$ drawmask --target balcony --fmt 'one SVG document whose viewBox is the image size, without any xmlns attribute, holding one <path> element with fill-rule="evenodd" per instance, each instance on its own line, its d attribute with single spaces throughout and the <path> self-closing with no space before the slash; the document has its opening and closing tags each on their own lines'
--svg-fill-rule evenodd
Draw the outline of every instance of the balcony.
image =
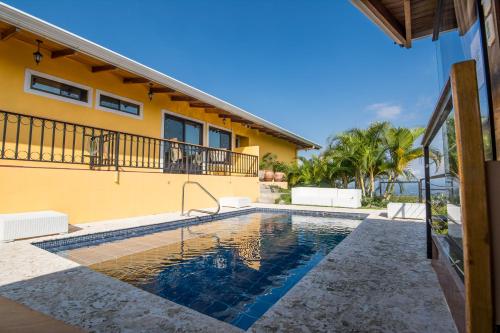
<svg viewBox="0 0 500 333">
<path fill-rule="evenodd" d="M 144 136 L 39 117 L 4 111 L 0 111 L 0 159 L 9 160 L 80 165 L 88 165 L 90 169 L 101 170 L 146 169 L 167 173 L 207 175 L 229 175 L 253 177 L 258 176 L 258 156 L 245 154 L 169 140 Z"/>
</svg>

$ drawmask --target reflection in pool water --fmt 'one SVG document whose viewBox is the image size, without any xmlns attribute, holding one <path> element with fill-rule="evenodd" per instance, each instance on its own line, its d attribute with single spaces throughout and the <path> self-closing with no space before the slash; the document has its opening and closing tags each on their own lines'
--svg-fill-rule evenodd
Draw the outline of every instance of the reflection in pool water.
<svg viewBox="0 0 500 333">
<path fill-rule="evenodd" d="M 65 252 L 66 257 L 86 259 L 92 269 L 121 280 L 147 291 L 244 329 L 249 327 L 290 289 L 329 252 L 352 231 L 342 223 L 346 219 L 304 216 L 276 213 L 254 213 L 197 225 Z"/>
</svg>

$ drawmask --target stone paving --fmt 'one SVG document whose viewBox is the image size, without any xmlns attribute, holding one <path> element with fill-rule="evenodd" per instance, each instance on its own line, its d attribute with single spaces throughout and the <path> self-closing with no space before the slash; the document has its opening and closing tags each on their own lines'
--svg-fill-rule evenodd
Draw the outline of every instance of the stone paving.
<svg viewBox="0 0 500 333">
<path fill-rule="evenodd" d="M 455 326 L 435 273 L 426 257 L 425 244 L 425 225 L 423 221 L 394 221 L 372 215 L 366 219 L 317 266 L 250 328 L 252 332 L 417 332 L 456 332 Z"/>
<path fill-rule="evenodd" d="M 455 332 L 455 328 L 435 274 L 425 256 L 425 223 L 414 221 L 392 221 L 378 216 L 381 211 L 355 210 L 309 207 L 305 209 L 365 213 L 372 214 L 316 267 L 249 329 L 254 332 Z M 20 241 L 0 245 L 0 295 L 21 303 L 37 311 L 89 331 L 108 332 L 242 332 L 238 328 L 134 287 L 125 283 L 100 274 L 76 263 L 33 246 L 30 241 Z M 158 223 L 177 219 L 179 214 L 165 214 L 148 217 L 80 225 L 78 231 L 65 237 L 152 223 Z M 272 205 L 255 205 L 261 207 Z"/>
</svg>

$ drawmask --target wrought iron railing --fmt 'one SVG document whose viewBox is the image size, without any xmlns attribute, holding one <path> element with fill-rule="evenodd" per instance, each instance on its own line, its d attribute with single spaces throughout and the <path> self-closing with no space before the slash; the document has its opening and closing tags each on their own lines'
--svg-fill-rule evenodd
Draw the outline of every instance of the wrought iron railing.
<svg viewBox="0 0 500 333">
<path fill-rule="evenodd" d="M 183 173 L 209 175 L 227 175 L 258 176 L 258 156 L 250 155 L 196 145 L 116 131 L 39 117 L 4 111 L 0 111 L 0 159 L 89 165 L 90 168 L 138 168 L 157 169 L 167 173 Z"/>
</svg>

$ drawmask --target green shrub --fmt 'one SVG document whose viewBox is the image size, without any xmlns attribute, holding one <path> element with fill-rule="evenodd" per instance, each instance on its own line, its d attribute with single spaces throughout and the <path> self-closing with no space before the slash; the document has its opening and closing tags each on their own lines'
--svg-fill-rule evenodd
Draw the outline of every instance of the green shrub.
<svg viewBox="0 0 500 333">
<path fill-rule="evenodd" d="M 259 161 L 259 166 L 261 170 L 273 170 L 275 163 L 276 163 L 277 155 L 273 153 L 267 152 L 269 153 L 264 154 L 260 162 Z"/>
<path fill-rule="evenodd" d="M 275 203 L 278 204 L 282 203 L 283 204 L 290 205 L 291 203 L 291 192 L 283 192 L 280 196 L 280 197 L 275 200 Z"/>
<path fill-rule="evenodd" d="M 362 206 L 366 208 L 383 208 L 387 207 L 387 205 L 388 201 L 382 197 L 364 197 L 362 200 Z"/>
<path fill-rule="evenodd" d="M 291 205 L 291 190 L 289 189 L 285 189 L 278 186 L 270 186 L 273 192 L 277 193 L 281 193 L 279 199 L 278 197 L 275 201 L 276 204 L 281 204 L 279 203 Z"/>
<path fill-rule="evenodd" d="M 290 169 L 287 163 L 278 161 L 275 161 L 273 165 L 273 171 L 275 172 L 279 172 L 288 173 L 289 169 Z"/>
<path fill-rule="evenodd" d="M 276 185 L 269 185 L 269 190 L 270 188 L 271 192 L 276 193 L 281 193 L 283 189 L 280 186 Z"/>
<path fill-rule="evenodd" d="M 389 201 L 391 202 L 406 203 L 417 203 L 419 202 L 418 197 L 419 196 L 413 195 L 392 195 Z"/>
</svg>

